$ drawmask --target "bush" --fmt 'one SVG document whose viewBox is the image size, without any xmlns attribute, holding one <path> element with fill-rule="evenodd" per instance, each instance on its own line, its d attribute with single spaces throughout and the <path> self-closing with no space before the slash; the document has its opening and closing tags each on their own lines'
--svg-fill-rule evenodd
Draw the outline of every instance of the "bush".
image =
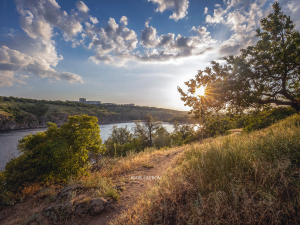
<svg viewBox="0 0 300 225">
<path fill-rule="evenodd" d="M 194 130 L 194 126 L 192 125 L 179 125 L 177 121 L 176 120 L 174 126 L 174 130 L 171 134 L 172 145 L 179 146 L 190 143 L 196 139 L 196 134 Z"/>
<path fill-rule="evenodd" d="M 71 176 L 78 176 L 86 173 L 86 168 L 91 161 L 97 160 L 97 157 L 105 151 L 100 135 L 99 127 L 97 123 L 98 121 L 96 117 L 90 117 L 86 115 L 82 115 L 80 116 L 73 116 L 68 118 L 68 122 L 64 124 L 59 129 L 54 123 L 48 123 L 48 130 L 44 132 L 40 132 L 34 135 L 29 135 L 20 140 L 19 141 L 18 150 L 23 154 L 7 163 L 4 173 L 7 188 L 16 191 L 28 184 L 36 182 L 45 182 L 49 181 L 64 182 Z"/>
<path fill-rule="evenodd" d="M 288 108 L 282 107 L 278 107 L 280 108 L 274 108 L 270 110 L 265 110 L 261 112 L 248 116 L 245 122 L 244 123 L 244 130 L 248 132 L 253 130 L 257 130 L 265 128 L 273 124 L 278 121 L 283 119 L 296 113 L 296 112 L 293 108 L 289 107 Z"/>
</svg>

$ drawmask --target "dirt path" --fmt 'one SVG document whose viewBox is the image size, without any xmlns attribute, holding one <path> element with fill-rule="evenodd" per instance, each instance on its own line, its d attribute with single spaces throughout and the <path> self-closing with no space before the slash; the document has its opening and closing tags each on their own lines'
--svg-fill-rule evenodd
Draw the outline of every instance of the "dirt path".
<svg viewBox="0 0 300 225">
<path fill-rule="evenodd" d="M 179 148 L 172 150 L 170 150 L 168 154 L 161 157 L 152 161 L 148 168 L 143 167 L 124 175 L 122 179 L 127 181 L 123 187 L 124 189 L 121 196 L 120 200 L 113 205 L 113 209 L 109 212 L 93 217 L 88 224 L 91 225 L 105 225 L 114 218 L 118 216 L 123 211 L 134 205 L 138 199 L 138 197 L 146 191 L 150 187 L 157 182 L 159 182 L 159 177 L 162 177 L 169 167 L 174 163 L 174 159 L 183 153 L 184 148 Z M 152 169 L 151 166 L 155 166 Z"/>
</svg>

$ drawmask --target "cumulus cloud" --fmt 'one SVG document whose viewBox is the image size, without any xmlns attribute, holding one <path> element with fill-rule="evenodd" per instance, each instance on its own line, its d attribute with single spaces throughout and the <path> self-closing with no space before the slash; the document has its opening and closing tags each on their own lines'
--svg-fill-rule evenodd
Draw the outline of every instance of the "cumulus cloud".
<svg viewBox="0 0 300 225">
<path fill-rule="evenodd" d="M 118 25 L 112 17 L 108 22 L 107 26 L 102 28 L 86 22 L 86 27 L 85 32 L 92 42 L 88 46 L 89 49 L 94 49 L 97 53 L 89 59 L 98 64 L 101 62 L 112 64 L 121 65 L 128 60 L 149 61 L 165 61 L 178 58 L 202 54 L 206 51 L 212 49 L 213 44 L 217 42 L 211 38 L 210 34 L 205 27 L 193 27 L 190 31 L 196 32 L 195 36 L 184 37 L 179 34 L 177 36 L 173 33 L 158 35 L 155 27 L 149 25 L 149 20 L 145 23 L 145 27 L 141 32 L 140 43 L 143 48 L 143 51 L 136 51 L 138 42 L 136 33 L 126 27 L 128 21 L 126 17 L 122 17 Z"/>
<path fill-rule="evenodd" d="M 223 1 L 226 5 L 224 9 L 218 4 L 215 5 L 215 7 L 213 16 L 209 15 L 206 16 L 206 23 L 211 25 L 216 24 L 222 24 L 228 27 L 231 32 L 232 32 L 230 37 L 222 42 L 219 49 L 219 52 L 224 55 L 234 55 L 238 53 L 240 49 L 252 45 L 257 41 L 256 34 L 255 30 L 260 26 L 259 22 L 261 18 L 265 17 L 267 12 L 262 9 L 269 3 L 265 0 L 254 0 L 251 4 L 247 1 L 235 0 L 227 1 Z"/>
<path fill-rule="evenodd" d="M 41 37 L 46 40 L 50 40 L 53 35 L 53 28 L 56 27 L 62 31 L 66 38 L 71 38 L 81 32 L 83 28 L 82 29 L 81 21 L 84 19 L 77 14 L 73 9 L 69 15 L 66 11 L 62 11 L 59 6 L 55 0 L 48 1 L 42 0 L 29 0 L 25 1 L 21 0 L 16 0 L 17 10 L 21 16 L 20 21 L 21 26 L 24 31 L 32 38 Z M 79 1 L 76 5 L 79 11 L 84 13 L 88 11 L 88 9 L 83 2 Z"/>
<path fill-rule="evenodd" d="M 223 23 L 224 21 L 223 14 L 224 16 L 224 9 L 223 11 L 221 7 L 217 7 L 219 8 L 214 9 L 214 13 L 213 16 L 209 15 L 206 16 L 206 22 L 211 24 L 214 23 Z"/>
<path fill-rule="evenodd" d="M 75 47 L 83 42 L 86 35 L 82 34 L 82 40 L 77 41 L 74 37 L 83 31 L 82 22 L 88 19 L 88 14 L 89 8 L 81 1 L 76 2 L 77 12 L 73 9 L 69 14 L 61 10 L 59 4 L 54 0 L 29 0 L 25 1 L 19 0 L 14 0 L 17 6 L 17 10 L 20 15 L 20 24 L 22 28 L 28 36 L 25 37 L 21 34 L 15 35 L 11 35 L 11 39 L 4 45 L 0 43 L 0 86 L 11 86 L 16 82 L 20 84 L 27 84 L 22 79 L 35 76 L 52 80 L 66 80 L 72 83 L 77 82 L 83 83 L 82 77 L 76 74 L 68 72 L 57 72 L 53 67 L 57 66 L 58 62 L 62 60 L 62 56 L 57 54 L 55 47 L 55 43 L 52 39 L 54 35 L 53 30 L 55 27 L 61 30 L 66 40 L 72 40 L 72 47 Z M 97 19 L 91 16 L 90 20 L 96 23 Z"/>
<path fill-rule="evenodd" d="M 146 47 L 152 47 L 156 46 L 158 40 L 157 39 L 156 34 L 157 32 L 155 28 L 151 26 L 148 25 L 148 23 L 144 24 L 146 25 L 144 29 L 141 32 L 141 43 Z"/>
<path fill-rule="evenodd" d="M 79 11 L 84 13 L 88 13 L 89 9 L 85 4 L 85 3 L 81 1 L 77 1 L 75 4 L 78 10 Z"/>
<path fill-rule="evenodd" d="M 48 62 L 44 59 L 40 57 L 33 57 L 13 49 L 8 48 L 7 46 L 3 45 L 0 49 L 0 75 L 1 73 L 0 84 L 2 86 L 12 86 L 14 81 L 23 82 L 15 78 L 15 73 L 22 73 L 22 74 L 26 73 L 35 75 L 44 78 L 48 78 L 56 80 L 62 80 L 60 79 L 66 80 L 70 82 L 82 82 L 82 78 L 78 75 L 72 73 L 64 72 L 60 73 L 51 68 Z"/>
<path fill-rule="evenodd" d="M 173 12 L 173 14 L 168 18 L 173 19 L 176 21 L 183 18 L 188 14 L 188 10 L 189 2 L 188 0 L 147 0 L 150 2 L 154 2 L 152 3 L 157 4 L 156 12 L 163 12 L 166 10 L 172 10 Z"/>
<path fill-rule="evenodd" d="M 145 28 L 141 31 L 141 44 L 148 49 L 143 52 L 145 53 L 134 53 L 130 55 L 121 55 L 125 58 L 130 58 L 142 61 L 166 61 L 179 58 L 186 57 L 203 54 L 205 52 L 212 49 L 213 45 L 216 41 L 211 38 L 210 34 L 205 27 L 194 27 L 190 30 L 196 32 L 196 36 L 185 37 L 179 34 L 175 38 L 175 34 L 171 33 L 165 34 L 158 36 L 155 28 L 146 24 Z"/>
<path fill-rule="evenodd" d="M 120 23 L 124 24 L 126 27 L 128 24 L 128 18 L 126 16 L 122 16 L 120 20 Z"/>
<path fill-rule="evenodd" d="M 89 16 L 90 21 L 94 24 L 97 24 L 99 22 L 97 18 L 95 17 Z"/>
<path fill-rule="evenodd" d="M 94 49 L 97 54 L 89 58 L 97 64 L 102 61 L 107 63 L 114 62 L 115 55 L 119 55 L 135 49 L 138 42 L 136 33 L 125 26 L 129 23 L 127 17 L 123 16 L 120 21 L 120 25 L 116 23 L 115 19 L 110 18 L 107 24 L 104 28 L 93 25 L 89 23 L 85 23 L 86 28 L 85 31 L 86 35 L 89 37 L 91 41 L 88 47 L 90 49 Z"/>
</svg>

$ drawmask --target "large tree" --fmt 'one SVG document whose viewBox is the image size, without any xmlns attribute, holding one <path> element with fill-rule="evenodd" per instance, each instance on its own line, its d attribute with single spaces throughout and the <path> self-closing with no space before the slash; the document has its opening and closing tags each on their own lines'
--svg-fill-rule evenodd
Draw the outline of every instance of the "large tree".
<svg viewBox="0 0 300 225">
<path fill-rule="evenodd" d="M 273 3 L 274 12 L 270 14 L 265 18 L 260 21 L 261 25 L 261 29 L 257 29 L 257 36 L 259 39 L 254 46 L 250 46 L 245 49 L 241 49 L 241 54 L 237 56 L 231 56 L 223 58 L 226 62 L 223 66 L 213 60 L 211 63 L 212 67 L 204 70 L 199 70 L 195 78 L 184 83 L 188 88 L 186 93 L 178 86 L 178 90 L 181 94 L 181 98 L 188 106 L 192 107 L 191 113 L 198 117 L 202 117 L 204 113 L 215 112 L 221 110 L 241 112 L 246 109 L 260 107 L 263 105 L 273 103 L 277 105 L 288 105 L 299 111 L 300 107 L 300 35 L 298 31 L 294 29 L 295 26 L 288 16 L 284 15 L 278 2 Z M 205 96 L 198 96 L 196 90 L 201 86 L 206 87 Z"/>
</svg>

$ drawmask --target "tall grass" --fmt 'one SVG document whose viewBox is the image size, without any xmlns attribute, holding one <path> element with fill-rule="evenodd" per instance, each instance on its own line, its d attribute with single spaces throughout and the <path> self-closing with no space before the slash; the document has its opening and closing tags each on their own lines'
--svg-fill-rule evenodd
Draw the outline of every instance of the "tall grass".
<svg viewBox="0 0 300 225">
<path fill-rule="evenodd" d="M 207 140 L 201 144 L 192 145 L 175 169 L 169 171 L 160 183 L 142 197 L 135 206 L 115 220 L 113 224 L 300 224 L 300 168 L 300 115 L 295 115 L 266 129 L 248 134 L 232 135 Z"/>
</svg>

